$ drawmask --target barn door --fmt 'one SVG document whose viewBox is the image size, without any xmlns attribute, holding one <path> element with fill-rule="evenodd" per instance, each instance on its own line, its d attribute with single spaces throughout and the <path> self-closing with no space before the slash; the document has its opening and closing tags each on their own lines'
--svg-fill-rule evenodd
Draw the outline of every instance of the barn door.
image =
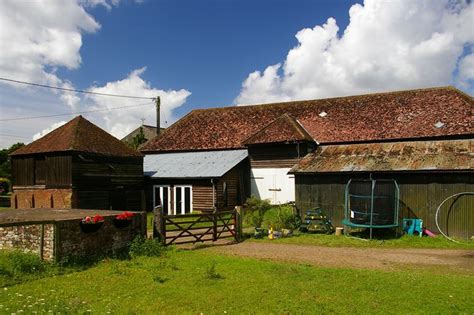
<svg viewBox="0 0 474 315">
<path fill-rule="evenodd" d="M 251 171 L 251 194 L 261 199 L 269 199 L 271 204 L 282 204 L 295 200 L 295 182 L 294 175 L 288 175 L 289 168 L 253 168 Z"/>
</svg>

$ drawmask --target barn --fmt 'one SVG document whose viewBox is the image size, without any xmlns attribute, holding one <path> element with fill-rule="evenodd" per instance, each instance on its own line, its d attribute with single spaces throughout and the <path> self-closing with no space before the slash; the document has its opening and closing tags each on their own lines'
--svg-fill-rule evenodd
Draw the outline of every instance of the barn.
<svg viewBox="0 0 474 315">
<path fill-rule="evenodd" d="M 472 150 L 470 141 L 473 137 L 472 114 L 473 101 L 472 97 L 452 87 L 431 88 L 313 100 L 258 105 L 226 107 L 194 110 L 171 126 L 159 136 L 149 141 L 140 151 L 145 154 L 146 171 L 154 178 L 148 177 L 147 196 L 149 207 L 162 195 L 162 187 L 154 190 L 153 186 L 173 187 L 173 181 L 192 188 L 196 195 L 193 202 L 204 196 L 215 203 L 208 203 L 204 206 L 216 208 L 223 204 L 221 194 L 215 193 L 211 183 L 212 167 L 203 168 L 199 175 L 207 180 L 207 194 L 201 194 L 202 188 L 185 174 L 177 172 L 170 178 L 158 170 L 158 163 L 147 164 L 147 160 L 185 156 L 191 157 L 180 161 L 180 166 L 189 170 L 196 167 L 192 163 L 201 154 L 207 158 L 217 154 L 221 163 L 227 158 L 223 152 L 240 150 L 247 151 L 247 161 L 240 162 L 239 190 L 277 204 L 294 201 L 301 212 L 320 205 L 330 212 L 336 223 L 340 224 L 344 214 L 344 188 L 350 178 L 366 178 L 377 176 L 397 179 L 400 184 L 403 205 L 400 215 L 419 216 L 425 219 L 429 228 L 433 228 L 433 207 L 441 198 L 453 193 L 472 189 Z M 456 219 L 449 220 L 448 228 L 458 235 L 466 235 L 473 232 L 459 222 L 474 222 L 468 209 L 474 208 L 472 198 L 462 197 L 458 204 L 461 210 L 451 212 Z M 432 156 L 430 162 L 422 163 L 427 156 Z M 242 192 L 242 197 L 233 201 L 241 202 L 245 196 Z"/>
<path fill-rule="evenodd" d="M 11 202 L 12 208 L 96 209 L 142 210 L 144 206 L 143 179 L 143 156 L 103 130 L 79 115 L 67 123 L 35 141 L 19 149 L 11 154 L 12 163 L 13 191 Z"/>
</svg>

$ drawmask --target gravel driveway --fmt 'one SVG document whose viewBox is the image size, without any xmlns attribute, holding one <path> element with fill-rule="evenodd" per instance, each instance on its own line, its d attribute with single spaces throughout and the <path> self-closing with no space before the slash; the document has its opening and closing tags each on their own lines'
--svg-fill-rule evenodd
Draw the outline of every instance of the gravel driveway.
<svg viewBox="0 0 474 315">
<path fill-rule="evenodd" d="M 244 242 L 226 246 L 208 247 L 207 250 L 224 254 L 262 259 L 300 263 L 328 267 L 355 268 L 370 269 L 393 270 L 403 268 L 408 265 L 417 266 L 423 266 L 446 267 L 445 270 L 458 271 L 465 273 L 474 274 L 474 251 L 468 250 L 424 249 L 388 249 L 366 248 L 341 248 L 304 245 L 281 244 L 257 242 Z"/>
</svg>

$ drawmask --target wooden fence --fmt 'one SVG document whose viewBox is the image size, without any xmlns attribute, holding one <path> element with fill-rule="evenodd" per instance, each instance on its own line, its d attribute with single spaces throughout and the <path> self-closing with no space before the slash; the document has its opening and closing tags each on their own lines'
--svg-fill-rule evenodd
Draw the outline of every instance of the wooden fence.
<svg viewBox="0 0 474 315">
<path fill-rule="evenodd" d="M 242 221 L 240 208 L 230 211 L 215 211 L 211 213 L 205 213 L 181 215 L 170 215 L 164 214 L 162 210 L 158 208 L 154 212 L 154 226 L 153 237 L 161 240 L 164 245 L 193 243 L 210 241 L 208 242 L 214 242 L 220 239 L 227 239 L 232 238 L 237 242 L 241 240 Z"/>
</svg>

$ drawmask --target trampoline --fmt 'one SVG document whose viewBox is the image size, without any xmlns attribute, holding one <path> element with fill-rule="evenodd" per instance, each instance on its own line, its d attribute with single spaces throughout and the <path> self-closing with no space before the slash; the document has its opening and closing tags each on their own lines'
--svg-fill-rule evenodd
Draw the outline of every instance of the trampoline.
<svg viewBox="0 0 474 315">
<path fill-rule="evenodd" d="M 350 179 L 347 184 L 345 191 L 345 214 L 342 223 L 346 226 L 354 228 L 366 228 L 370 229 L 370 239 L 372 239 L 372 230 L 375 228 L 379 229 L 384 228 L 395 228 L 399 226 L 398 222 L 399 206 L 399 188 L 397 182 L 392 179 L 378 179 L 356 180 Z"/>
</svg>

